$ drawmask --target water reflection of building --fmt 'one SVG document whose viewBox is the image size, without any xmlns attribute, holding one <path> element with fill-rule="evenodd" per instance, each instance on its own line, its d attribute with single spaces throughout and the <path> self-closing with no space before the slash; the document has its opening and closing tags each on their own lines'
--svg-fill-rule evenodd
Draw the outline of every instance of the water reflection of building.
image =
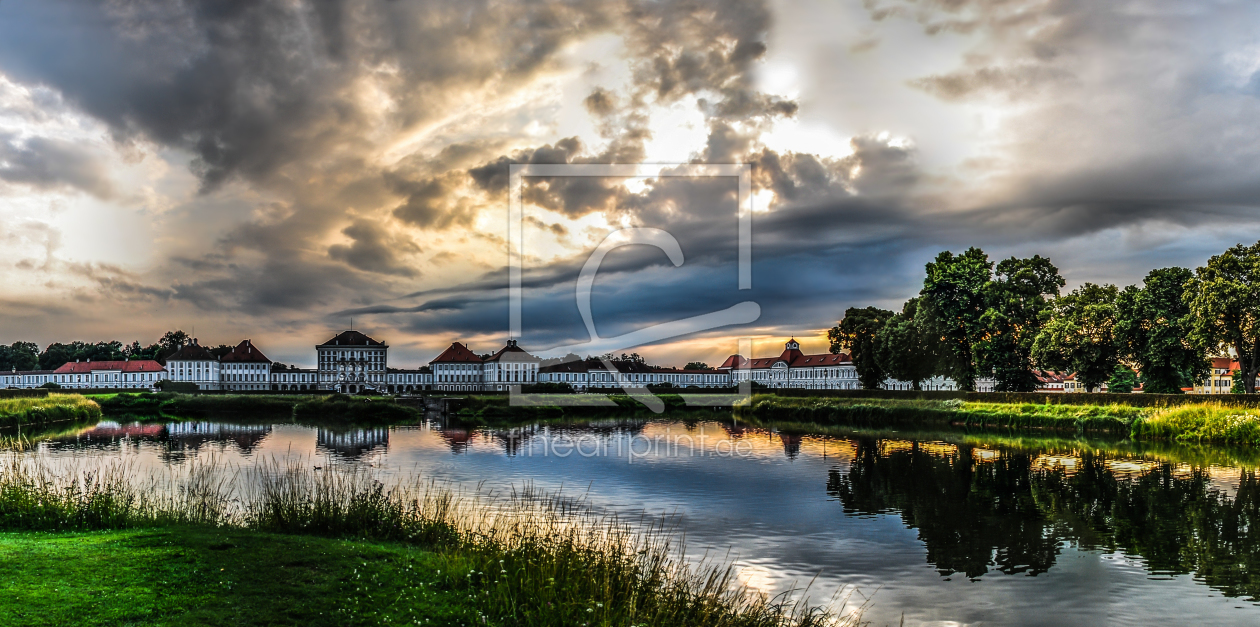
<svg viewBox="0 0 1260 627">
<path fill-rule="evenodd" d="M 388 448 L 390 431 L 389 427 L 374 427 L 346 430 L 333 430 L 321 428 L 317 430 L 317 446 L 348 458 L 358 458 L 378 448 Z"/>
<path fill-rule="evenodd" d="M 158 424 L 133 424 L 123 425 L 111 422 L 102 422 L 92 428 L 77 434 L 72 438 L 91 442 L 96 441 L 102 441 L 111 442 L 118 439 L 128 438 L 160 439 L 166 431 L 166 425 Z"/>
<path fill-rule="evenodd" d="M 525 443 L 534 437 L 537 431 L 537 425 L 532 425 L 524 427 L 509 429 L 496 430 L 491 433 L 491 437 L 503 448 L 505 455 L 512 456 L 519 454 L 520 450 Z"/>
<path fill-rule="evenodd" d="M 447 444 L 453 453 L 458 454 L 462 453 L 466 451 L 474 434 L 473 430 L 451 427 L 453 428 L 444 428 L 439 431 L 439 435 Z"/>
<path fill-rule="evenodd" d="M 242 425 L 225 423 L 192 421 L 173 423 L 164 426 L 167 438 L 173 447 L 179 447 L 196 449 L 207 443 L 218 442 L 231 442 L 244 452 L 249 452 L 263 440 L 272 430 L 272 425 Z"/>
<path fill-rule="evenodd" d="M 801 435 L 780 433 L 779 436 L 783 445 L 785 455 L 790 459 L 794 459 L 799 455 L 802 441 L 803 439 Z"/>
</svg>

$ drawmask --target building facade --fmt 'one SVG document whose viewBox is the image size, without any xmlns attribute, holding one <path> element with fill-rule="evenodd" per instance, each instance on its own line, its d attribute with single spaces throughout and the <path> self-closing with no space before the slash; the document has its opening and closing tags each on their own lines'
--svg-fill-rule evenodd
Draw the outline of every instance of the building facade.
<svg viewBox="0 0 1260 627">
<path fill-rule="evenodd" d="M 52 372 L 52 381 L 63 388 L 76 389 L 108 388 L 154 390 L 156 382 L 169 378 L 166 369 L 155 360 L 89 361 L 81 362 L 69 362 Z"/>
<path fill-rule="evenodd" d="M 351 393 L 383 389 L 387 382 L 388 345 L 357 331 L 349 330 L 340 333 L 324 343 L 316 346 L 317 368 L 320 389 Z"/>
<path fill-rule="evenodd" d="M 599 359 L 589 359 L 541 367 L 537 382 L 566 384 L 579 391 L 624 388 L 642 388 L 652 385 L 668 385 L 684 388 L 723 388 L 732 386 L 730 373 L 723 370 L 694 370 L 654 367 L 641 362 L 618 360 L 612 360 L 607 363 Z"/>
<path fill-rule="evenodd" d="M 256 391 L 271 390 L 271 376 L 272 362 L 259 350 L 253 345 L 251 340 L 245 339 L 220 359 L 220 369 L 222 374 L 221 389 L 232 391 Z"/>
<path fill-rule="evenodd" d="M 803 354 L 794 338 L 785 343 L 784 351 L 777 357 L 757 358 L 749 359 L 737 354 L 729 356 L 719 369 L 730 373 L 731 381 L 737 385 L 747 380 L 771 388 L 842 389 L 857 389 L 861 387 L 853 362 L 847 354 Z"/>
<path fill-rule="evenodd" d="M 482 362 L 482 377 L 486 390 L 503 391 L 514 385 L 528 385 L 538 382 L 539 360 L 518 346 L 517 340 L 511 339 L 498 351 Z"/>
<path fill-rule="evenodd" d="M 184 346 L 166 359 L 167 364 L 168 378 L 175 382 L 196 384 L 200 390 L 222 390 L 222 381 L 221 364 L 219 358 L 208 349 L 200 345 L 195 337 L 191 344 Z"/>
<path fill-rule="evenodd" d="M 484 390 L 484 376 L 482 359 L 461 343 L 455 341 L 428 365 L 433 374 L 433 389 L 440 391 L 459 391 L 463 392 Z"/>
<path fill-rule="evenodd" d="M 433 375 L 428 367 L 412 370 L 398 369 L 389 369 L 386 374 L 386 393 L 408 394 L 420 392 L 431 389 L 433 382 Z"/>
<path fill-rule="evenodd" d="M 51 370 L 19 371 L 13 370 L 11 372 L 0 374 L 0 388 L 20 388 L 24 389 L 37 388 L 49 383 L 55 383 L 55 371 Z"/>
<path fill-rule="evenodd" d="M 288 368 L 281 368 L 273 365 L 271 376 L 271 381 L 273 389 L 281 391 L 302 391 L 319 389 L 318 384 L 318 371 L 314 369 Z"/>
</svg>

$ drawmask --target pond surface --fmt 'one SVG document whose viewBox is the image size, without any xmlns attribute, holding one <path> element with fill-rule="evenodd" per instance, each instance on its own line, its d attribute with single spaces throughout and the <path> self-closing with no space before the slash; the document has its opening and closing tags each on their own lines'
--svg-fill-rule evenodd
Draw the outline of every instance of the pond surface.
<svg viewBox="0 0 1260 627">
<path fill-rule="evenodd" d="M 585 496 L 592 506 L 612 512 L 677 514 L 691 554 L 731 551 L 746 584 L 771 593 L 815 579 L 810 597 L 818 601 L 852 589 L 871 598 L 866 617 L 874 625 L 912 625 L 1260 625 L 1260 488 L 1244 457 L 1210 449 L 1138 448 L 1120 443 L 1017 439 L 975 434 L 849 433 L 790 435 L 718 421 L 599 422 L 504 429 L 443 428 L 437 422 L 422 426 L 332 429 L 283 424 L 204 422 L 122 425 L 108 422 L 41 441 L 37 450 L 60 463 L 77 464 L 124 459 L 135 466 L 177 470 L 199 456 L 248 467 L 260 459 L 288 459 L 306 463 L 363 465 L 385 476 L 419 476 L 506 489 L 531 482 L 541 489 Z"/>
</svg>

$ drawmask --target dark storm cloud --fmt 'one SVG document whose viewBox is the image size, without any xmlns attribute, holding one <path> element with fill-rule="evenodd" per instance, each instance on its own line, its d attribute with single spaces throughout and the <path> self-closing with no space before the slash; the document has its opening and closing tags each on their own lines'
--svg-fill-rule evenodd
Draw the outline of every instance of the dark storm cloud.
<svg viewBox="0 0 1260 627">
<path fill-rule="evenodd" d="M 364 271 L 412 277 L 419 275 L 418 270 L 410 266 L 401 258 L 400 253 L 419 252 L 419 247 L 405 237 L 392 236 L 381 225 L 365 220 L 359 220 L 341 232 L 354 241 L 349 245 L 338 244 L 329 248 L 329 256 L 334 259 L 346 262 L 351 266 Z"/>
<path fill-rule="evenodd" d="M 69 142 L 43 137 L 20 138 L 13 134 L 0 133 L 0 181 L 43 189 L 53 189 L 63 187 L 75 188 L 98 197 L 106 198 L 112 195 L 113 189 L 103 160 L 83 147 Z"/>
<path fill-rule="evenodd" d="M 688 158 L 707 163 L 753 163 L 754 189 L 772 191 L 776 200 L 754 216 L 755 291 L 728 294 L 737 243 L 734 181 L 659 178 L 632 192 L 618 180 L 586 177 L 532 178 L 524 199 L 570 219 L 603 212 L 610 222 L 668 229 L 682 244 L 688 263 L 680 270 L 647 246 L 620 250 L 606 260 L 595 302 L 611 333 L 720 308 L 745 297 L 759 301 L 769 325 L 818 325 L 845 305 L 898 300 L 914 292 L 922 263 L 941 248 L 1032 246 L 1145 223 L 1196 226 L 1252 220 L 1260 186 L 1260 134 L 1255 90 L 1260 74 L 1226 77 L 1221 68 L 1259 20 L 1234 6 L 1186 13 L 1184 3 L 1151 2 L 1139 13 L 1113 3 L 1031 0 L 866 0 L 877 27 L 862 37 L 881 44 L 860 54 L 920 53 L 894 24 L 908 19 L 927 38 L 968 37 L 957 66 L 912 78 L 913 97 L 951 107 L 980 102 L 1019 105 L 1002 130 L 953 169 L 922 165 L 912 124 L 857 126 L 846 156 L 813 155 L 765 146 L 766 131 L 801 112 L 796 101 L 759 90 L 756 71 L 770 53 L 771 9 L 762 1 L 399 2 L 312 0 L 290 2 L 5 0 L 0 3 L 0 72 L 106 124 L 119 144 L 141 139 L 190 154 L 205 198 L 239 188 L 252 205 L 199 254 L 179 249 L 170 270 L 143 277 L 93 270 L 100 291 L 145 304 L 156 299 L 254 315 L 372 314 L 416 331 L 487 334 L 506 327 L 505 271 L 500 268 L 437 288 L 413 264 L 421 243 L 444 238 L 501 246 L 497 233 L 476 233 L 479 212 L 505 203 L 510 163 L 632 163 L 644 160 L 653 109 L 695 99 L 708 135 Z M 550 74 L 564 48 L 607 32 L 621 37 L 631 70 L 628 84 L 588 89 L 581 104 L 599 136 L 523 141 L 518 125 L 489 130 L 431 130 L 466 110 Z M 68 186 L 105 196 L 110 184 L 91 154 L 73 145 L 0 137 L 0 181 L 43 188 Z M 573 282 L 586 257 L 576 254 L 526 271 L 527 313 L 543 339 L 574 340 Z M 584 234 L 533 216 L 529 226 L 576 242 Z M 387 160 L 396 139 L 421 130 L 423 147 Z M 458 252 L 435 251 L 432 266 L 459 259 Z"/>
</svg>

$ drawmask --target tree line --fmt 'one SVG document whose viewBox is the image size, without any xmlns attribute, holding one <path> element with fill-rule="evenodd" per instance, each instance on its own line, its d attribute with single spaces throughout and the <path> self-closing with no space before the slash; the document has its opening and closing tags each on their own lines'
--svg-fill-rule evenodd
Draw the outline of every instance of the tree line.
<svg viewBox="0 0 1260 627">
<path fill-rule="evenodd" d="M 150 359 L 165 363 L 165 359 L 191 342 L 191 338 L 181 330 L 166 332 L 157 342 L 144 346 L 137 340 L 126 346 L 120 341 L 102 341 L 94 343 L 75 341 L 68 343 L 52 343 L 41 351 L 37 343 L 18 341 L 6 346 L 0 344 L 0 371 L 54 370 L 68 362 L 79 361 L 108 361 L 130 359 Z M 222 345 L 208 350 L 220 357 L 231 351 L 231 347 Z"/>
<path fill-rule="evenodd" d="M 976 246 L 959 255 L 944 250 L 927 266 L 922 290 L 895 312 L 874 307 L 848 308 L 839 324 L 829 331 L 832 352 L 849 351 L 863 388 L 876 389 L 888 378 L 910 382 L 917 391 L 924 381 L 938 375 L 953 379 L 962 390 L 974 390 L 977 378 L 992 377 L 997 391 L 1036 391 L 1038 384 L 1037 370 L 1073 371 L 1084 388 L 1094 392 L 1107 382 L 1113 391 L 1126 391 L 1140 382 L 1146 392 L 1178 394 L 1210 374 L 1210 357 L 1233 352 L 1239 364 L 1233 391 L 1254 394 L 1260 355 L 1260 242 L 1250 246 L 1236 245 L 1194 270 L 1174 267 L 1151 270 L 1139 287 L 1086 283 L 1066 294 L 1059 293 L 1066 283 L 1049 259 L 1036 255 L 993 262 Z"/>
</svg>

